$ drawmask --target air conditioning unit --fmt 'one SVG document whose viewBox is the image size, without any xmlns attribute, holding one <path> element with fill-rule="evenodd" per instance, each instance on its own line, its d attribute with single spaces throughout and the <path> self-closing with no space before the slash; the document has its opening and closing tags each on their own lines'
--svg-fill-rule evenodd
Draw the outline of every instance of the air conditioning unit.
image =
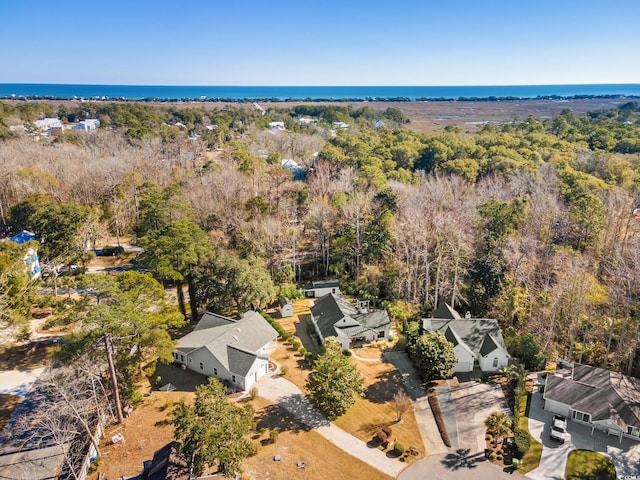
<svg viewBox="0 0 640 480">
<path fill-rule="evenodd" d="M 184 364 L 181 364 L 181 368 L 182 370 L 186 370 L 187 368 L 188 367 Z"/>
</svg>

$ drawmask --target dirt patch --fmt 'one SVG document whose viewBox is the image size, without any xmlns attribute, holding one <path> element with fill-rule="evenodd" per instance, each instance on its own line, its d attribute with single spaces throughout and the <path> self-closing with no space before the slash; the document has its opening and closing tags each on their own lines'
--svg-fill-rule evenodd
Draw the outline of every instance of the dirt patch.
<svg viewBox="0 0 640 480">
<path fill-rule="evenodd" d="M 19 396 L 7 394 L 0 394 L 0 431 L 4 428 L 19 405 L 23 399 Z"/>
<path fill-rule="evenodd" d="M 109 479 L 118 479 L 122 475 L 129 477 L 142 473 L 143 461 L 152 459 L 154 452 L 173 439 L 173 428 L 167 421 L 169 411 L 181 400 L 192 401 L 195 395 L 182 392 L 158 392 L 146 398 L 144 404 L 138 408 L 120 425 L 107 429 L 101 443 L 102 463 L 98 469 L 89 476 L 90 479 L 98 479 L 98 472 L 102 473 Z M 111 438 L 118 434 L 122 434 L 124 441 L 113 445 Z"/>
<path fill-rule="evenodd" d="M 49 351 L 51 347 L 51 342 L 46 340 L 41 340 L 19 345 L 8 346 L 0 351 L 0 370 L 29 370 L 45 366 L 49 357 Z"/>
</svg>

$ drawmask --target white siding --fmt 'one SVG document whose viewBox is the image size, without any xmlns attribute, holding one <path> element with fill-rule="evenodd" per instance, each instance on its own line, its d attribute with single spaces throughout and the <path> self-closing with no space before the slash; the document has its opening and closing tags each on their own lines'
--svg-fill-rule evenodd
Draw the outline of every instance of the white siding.
<svg viewBox="0 0 640 480">
<path fill-rule="evenodd" d="M 188 368 L 196 372 L 223 380 L 227 380 L 231 382 L 232 377 L 230 372 L 212 355 L 210 351 L 205 348 L 201 348 L 189 354 L 188 356 L 192 361 L 186 364 Z M 204 368 L 200 369 L 200 364 L 201 362 Z"/>
<path fill-rule="evenodd" d="M 293 306 L 292 304 L 288 304 L 281 307 L 280 311 L 282 319 L 283 318 L 287 318 L 293 316 Z"/>
<path fill-rule="evenodd" d="M 570 418 L 570 406 L 554 400 L 549 399 L 545 399 L 544 409 L 550 412 Z"/>
<path fill-rule="evenodd" d="M 244 379 L 241 377 L 236 375 L 236 385 L 245 390 L 247 390 L 253 386 L 257 381 L 268 373 L 268 360 L 260 358 L 257 358 L 249 371 Z M 243 385 L 241 387 L 238 381 L 242 380 Z"/>
<path fill-rule="evenodd" d="M 499 369 L 508 365 L 508 356 L 501 349 L 497 349 L 485 356 L 479 359 L 479 366 L 483 372 L 491 372 L 499 370 Z M 493 366 L 495 357 L 498 361 L 497 368 Z"/>
<path fill-rule="evenodd" d="M 465 348 L 460 344 L 459 344 L 454 347 L 454 352 L 458 361 L 454 368 L 454 372 L 469 372 L 473 370 L 474 358 L 472 354 Z"/>
</svg>

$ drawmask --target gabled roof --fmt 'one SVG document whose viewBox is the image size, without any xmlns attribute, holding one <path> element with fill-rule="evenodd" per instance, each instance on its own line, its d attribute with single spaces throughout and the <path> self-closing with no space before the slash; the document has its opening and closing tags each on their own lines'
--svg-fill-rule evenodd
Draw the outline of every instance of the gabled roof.
<svg viewBox="0 0 640 480">
<path fill-rule="evenodd" d="M 374 330 L 385 326 L 391 322 L 386 311 L 378 311 L 362 313 L 358 312 L 355 306 L 343 298 L 331 293 L 329 293 L 317 300 L 311 308 L 312 317 L 324 339 L 325 338 L 338 335 L 338 329 L 351 338 L 360 335 L 367 330 Z M 358 327 L 352 329 L 346 330 L 350 327 Z M 335 325 L 340 322 L 339 326 Z"/>
<path fill-rule="evenodd" d="M 446 303 L 441 304 L 433 311 L 432 318 L 445 319 L 460 319 L 462 318 L 456 310 Z"/>
<path fill-rule="evenodd" d="M 278 334 L 259 313 L 251 311 L 246 313 L 239 321 L 217 315 L 208 312 L 204 314 L 194 331 L 178 340 L 178 350 L 189 353 L 197 349 L 205 348 L 226 368 L 231 372 L 241 375 L 249 369 L 258 356 L 257 351 L 276 338 Z M 251 363 L 247 368 L 248 358 L 252 358 Z"/>
<path fill-rule="evenodd" d="M 319 288 L 339 288 L 339 280 L 319 280 L 317 281 L 313 281 L 309 284 L 302 287 L 303 290 L 309 290 Z"/>
<path fill-rule="evenodd" d="M 430 323 L 430 330 L 444 333 L 448 340 L 455 345 L 462 343 L 477 357 L 484 357 L 497 349 L 501 350 L 507 355 L 507 351 L 504 341 L 498 322 L 494 319 L 445 319 L 434 318 L 430 319 L 425 319 L 424 325 L 427 330 Z"/>
<path fill-rule="evenodd" d="M 186 463 L 178 453 L 179 443 L 174 440 L 156 451 L 154 454 L 151 466 L 148 470 L 143 473 L 142 480 L 185 480 L 189 478 L 189 469 Z"/>
<path fill-rule="evenodd" d="M 287 297 L 280 297 L 279 302 L 279 306 L 282 307 L 287 306 L 285 305 L 290 305 L 291 303 L 290 299 Z"/>
<path fill-rule="evenodd" d="M 34 240 L 36 236 L 34 233 L 24 230 L 9 238 L 9 240 L 15 243 L 19 244 L 23 244 L 29 241 Z"/>
<path fill-rule="evenodd" d="M 568 405 L 573 409 L 590 414 L 593 422 L 602 422 L 610 420 L 625 431 L 627 424 L 640 429 L 640 383 L 637 379 L 603 369 L 581 364 L 574 364 L 572 378 L 564 378 L 557 375 L 548 375 L 544 394 L 544 398 L 556 401 Z"/>
</svg>

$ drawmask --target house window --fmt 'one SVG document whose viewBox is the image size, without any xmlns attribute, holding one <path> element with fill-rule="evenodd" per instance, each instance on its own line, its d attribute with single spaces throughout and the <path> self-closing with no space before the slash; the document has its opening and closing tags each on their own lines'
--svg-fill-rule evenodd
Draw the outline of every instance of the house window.
<svg viewBox="0 0 640 480">
<path fill-rule="evenodd" d="M 189 357 L 188 360 L 190 364 L 192 362 L 192 358 Z"/>
<path fill-rule="evenodd" d="M 385 336 L 385 331 L 383 330 L 384 331 L 379 331 L 378 334 L 378 338 L 384 338 Z"/>
<path fill-rule="evenodd" d="M 182 354 L 179 356 L 181 357 L 181 361 L 184 362 L 184 355 Z"/>
<path fill-rule="evenodd" d="M 201 361 L 199 364 L 201 370 L 203 370 L 203 364 Z"/>
<path fill-rule="evenodd" d="M 637 437 L 640 437 L 640 428 L 633 427 L 631 426 L 627 426 L 627 432 L 625 432 L 629 435 Z"/>
<path fill-rule="evenodd" d="M 236 376 L 234 375 L 232 375 L 232 382 L 235 383 L 236 381 Z"/>
<path fill-rule="evenodd" d="M 590 414 L 577 411 L 573 411 L 573 419 L 587 423 L 591 422 L 590 421 Z"/>
<path fill-rule="evenodd" d="M 494 357 L 493 362 L 493 368 L 499 367 L 498 366 L 498 358 L 496 357 Z"/>
<path fill-rule="evenodd" d="M 217 368 L 214 368 L 214 375 L 217 376 L 218 374 Z"/>
</svg>

